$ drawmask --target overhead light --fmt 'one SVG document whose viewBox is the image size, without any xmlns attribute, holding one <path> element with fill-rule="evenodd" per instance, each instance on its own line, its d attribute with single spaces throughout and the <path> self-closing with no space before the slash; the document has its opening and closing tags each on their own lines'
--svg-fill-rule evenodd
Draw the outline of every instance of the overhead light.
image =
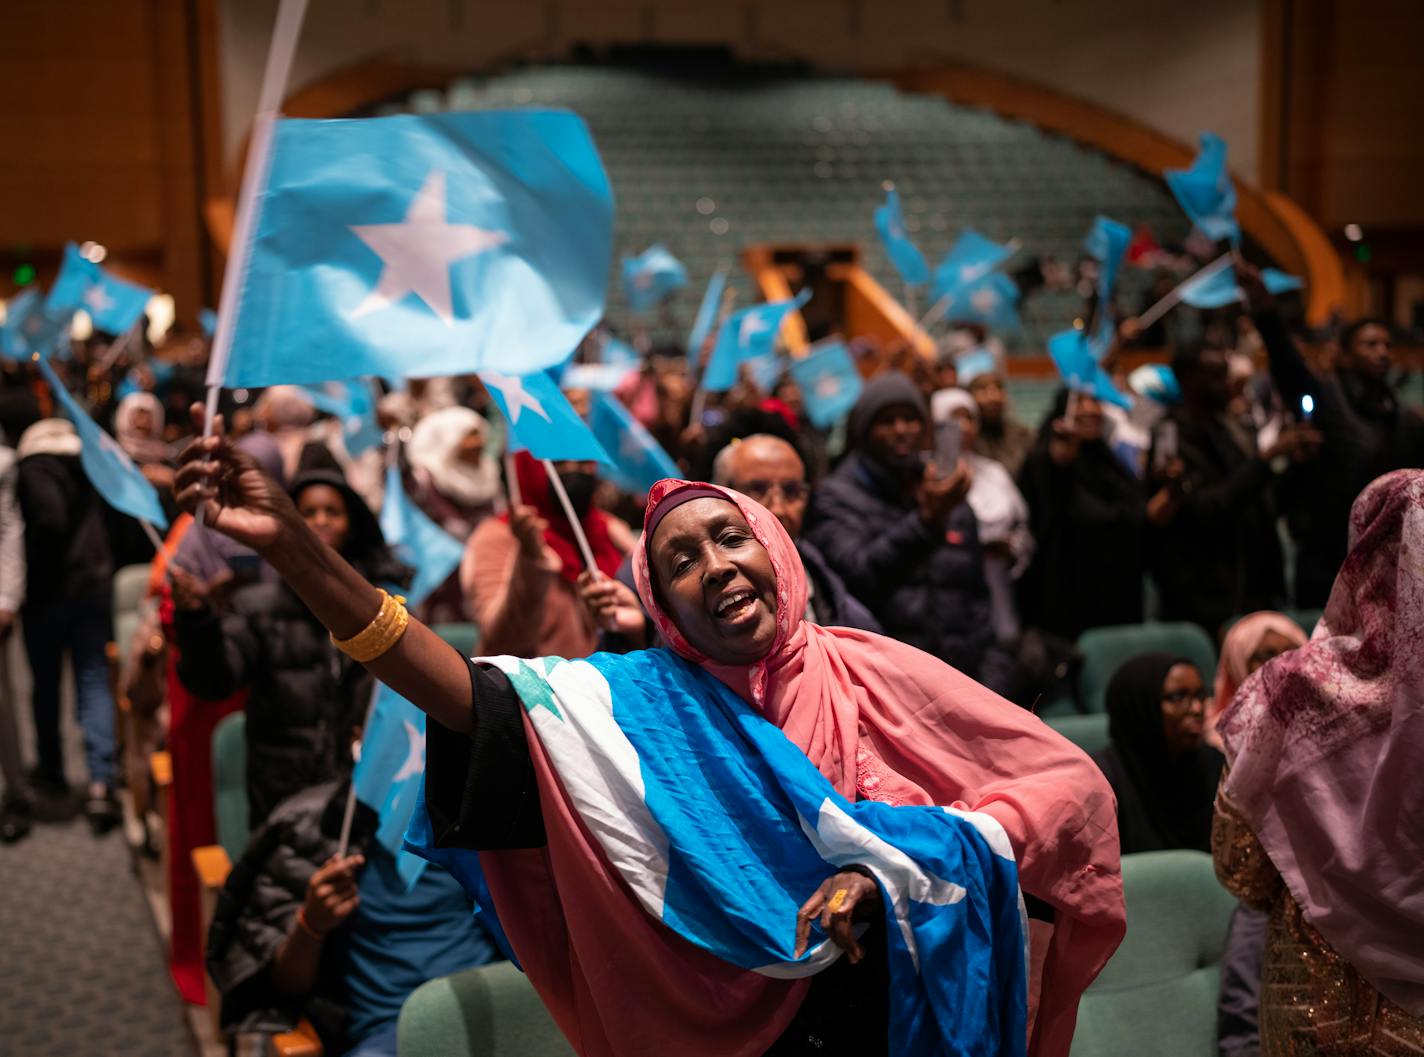
<svg viewBox="0 0 1424 1057">
<path fill-rule="evenodd" d="M 79 252 L 85 259 L 97 264 L 106 259 L 107 255 L 107 247 L 93 241 L 84 241 L 79 248 Z"/>
<path fill-rule="evenodd" d="M 93 334 L 92 318 L 83 310 L 77 310 L 71 318 L 70 331 L 70 339 L 77 341 L 87 341 Z"/>
<path fill-rule="evenodd" d="M 1362 240 L 1363 236 L 1363 232 L 1361 226 L 1356 223 L 1350 223 L 1345 225 L 1344 232 L 1346 239 L 1352 242 L 1358 242 Z"/>
</svg>

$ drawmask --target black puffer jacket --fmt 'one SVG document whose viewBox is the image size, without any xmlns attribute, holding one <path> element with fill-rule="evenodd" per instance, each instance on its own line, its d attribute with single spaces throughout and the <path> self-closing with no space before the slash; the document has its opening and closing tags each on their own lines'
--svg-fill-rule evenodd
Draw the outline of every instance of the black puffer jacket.
<svg viewBox="0 0 1424 1057">
<path fill-rule="evenodd" d="M 88 479 L 80 463 L 78 439 L 68 421 L 51 419 L 38 422 L 25 432 L 19 443 L 16 494 L 23 519 L 29 601 L 38 605 L 66 599 L 106 596 L 110 591 L 115 568 L 104 514 L 105 504 Z"/>
<path fill-rule="evenodd" d="M 285 583 L 258 583 L 235 592 L 225 613 L 177 613 L 178 677 L 194 695 L 218 701 L 245 687 L 251 688 L 246 709 L 247 781 L 250 817 L 254 827 L 283 799 L 315 784 L 332 780 L 347 770 L 352 729 L 360 725 L 374 683 L 364 668 L 336 649 L 325 629 Z M 388 586 L 408 583 L 410 570 L 390 556 L 373 514 L 339 476 L 323 472 L 300 475 L 291 490 L 294 495 L 314 483 L 327 484 L 343 492 L 351 524 L 343 555 L 370 581 Z"/>
</svg>

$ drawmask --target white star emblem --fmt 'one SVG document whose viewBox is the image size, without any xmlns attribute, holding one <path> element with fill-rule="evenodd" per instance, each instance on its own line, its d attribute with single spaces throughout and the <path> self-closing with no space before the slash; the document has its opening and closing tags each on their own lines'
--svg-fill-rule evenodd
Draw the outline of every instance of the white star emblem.
<svg viewBox="0 0 1424 1057">
<path fill-rule="evenodd" d="M 742 318 L 738 332 L 738 344 L 742 347 L 747 347 L 753 337 L 771 330 L 771 325 L 762 312 L 751 312 Z"/>
<path fill-rule="evenodd" d="M 93 285 L 85 293 L 82 299 L 87 308 L 94 312 L 104 312 L 114 307 L 116 303 L 108 294 L 102 285 Z"/>
<path fill-rule="evenodd" d="M 457 260 L 495 248 L 508 240 L 507 234 L 466 224 L 451 224 L 446 221 L 446 173 L 432 170 L 411 203 L 402 223 L 350 225 L 350 229 L 382 259 L 384 266 L 375 288 L 350 315 L 354 318 L 385 307 L 413 292 L 448 326 L 453 322 L 449 266 Z"/>
<path fill-rule="evenodd" d="M 840 394 L 842 388 L 840 379 L 834 375 L 825 375 L 815 383 L 814 392 L 819 397 L 827 399 L 834 397 Z"/>
<path fill-rule="evenodd" d="M 480 372 L 481 378 L 487 386 L 492 386 L 500 392 L 511 425 L 517 425 L 523 409 L 527 407 L 546 421 L 551 423 L 551 419 L 539 400 L 525 390 L 522 379 L 517 376 L 509 376 L 490 371 Z"/>
<path fill-rule="evenodd" d="M 999 297 L 995 291 L 987 287 L 975 291 L 970 298 L 971 303 L 976 310 L 986 313 L 993 312 L 999 305 Z"/>
<path fill-rule="evenodd" d="M 410 720 L 402 720 L 408 740 L 408 756 L 392 779 L 392 784 L 397 784 L 408 778 L 420 775 L 423 771 L 425 760 L 426 734 L 421 731 Z"/>
</svg>

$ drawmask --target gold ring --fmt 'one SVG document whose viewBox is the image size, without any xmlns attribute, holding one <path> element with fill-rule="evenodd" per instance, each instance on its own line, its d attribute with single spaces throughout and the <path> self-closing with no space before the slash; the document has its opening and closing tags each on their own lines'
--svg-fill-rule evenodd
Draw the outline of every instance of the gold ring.
<svg viewBox="0 0 1424 1057">
<path fill-rule="evenodd" d="M 829 912 L 836 913 L 840 911 L 846 900 L 849 894 L 847 889 L 842 888 L 837 890 L 832 896 L 828 903 L 827 908 Z"/>
</svg>

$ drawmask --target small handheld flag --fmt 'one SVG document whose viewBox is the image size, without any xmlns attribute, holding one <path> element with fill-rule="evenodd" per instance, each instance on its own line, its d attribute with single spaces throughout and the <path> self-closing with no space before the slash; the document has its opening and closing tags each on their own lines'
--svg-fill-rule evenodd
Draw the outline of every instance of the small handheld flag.
<svg viewBox="0 0 1424 1057">
<path fill-rule="evenodd" d="M 631 309 L 636 312 L 644 312 L 654 307 L 669 295 L 687 284 L 686 268 L 661 244 L 655 244 L 636 257 L 623 258 L 622 277 L 626 297 Z"/>
<path fill-rule="evenodd" d="M 464 546 L 433 521 L 410 500 L 403 487 L 399 468 L 394 463 L 387 468 L 384 499 L 379 521 L 383 536 L 401 561 L 415 569 L 414 579 L 405 594 L 409 605 L 417 606 L 443 583 L 458 566 L 463 556 Z"/>
<path fill-rule="evenodd" d="M 46 309 L 37 287 L 29 287 L 10 299 L 6 307 L 6 316 L 0 335 L 0 354 L 9 359 L 19 361 L 29 360 L 37 355 L 47 359 L 58 350 L 61 357 L 67 359 L 68 346 L 66 341 L 73 312 L 51 315 Z"/>
<path fill-rule="evenodd" d="M 383 683 L 378 683 L 362 736 L 360 756 L 352 774 L 353 793 L 356 799 L 376 811 L 379 818 L 376 840 L 397 859 L 397 871 L 410 889 L 420 877 L 426 861 L 403 849 L 404 834 L 414 811 L 424 776 L 426 740 L 425 714 Z"/>
<path fill-rule="evenodd" d="M 511 450 L 526 449 L 536 458 L 554 460 L 594 460 L 612 466 L 613 461 L 561 392 L 553 379 L 543 371 L 521 376 L 485 370 L 479 376 L 510 426 Z"/>
<path fill-rule="evenodd" d="M 1100 314 L 1105 314 L 1111 305 L 1119 270 L 1132 238 L 1132 233 L 1128 227 L 1108 217 L 1100 215 L 1094 218 L 1093 225 L 1083 244 L 1085 251 L 1099 262 L 1097 289 Z"/>
<path fill-rule="evenodd" d="M 999 244 L 971 229 L 962 233 L 935 271 L 934 293 L 937 298 L 973 287 L 988 276 L 1015 252 L 1013 244 Z"/>
<path fill-rule="evenodd" d="M 1225 141 L 1214 133 L 1207 132 L 1200 135 L 1200 150 L 1189 168 L 1182 170 L 1165 170 L 1163 177 L 1178 203 L 1197 228 L 1214 241 L 1229 240 L 1234 243 L 1240 243 L 1241 231 L 1235 216 L 1237 197 L 1233 181 L 1226 167 L 1227 149 Z"/>
<path fill-rule="evenodd" d="M 1068 329 L 1055 334 L 1048 340 L 1048 350 L 1069 391 L 1084 393 L 1127 410 L 1131 409 L 1131 401 L 1119 391 L 1099 362 L 1085 332 L 1077 329 Z"/>
<path fill-rule="evenodd" d="M 316 408 L 333 416 L 341 424 L 343 441 L 348 453 L 354 456 L 381 445 L 385 439 L 376 418 L 373 394 L 370 384 L 362 380 L 351 380 L 299 386 Z"/>
<path fill-rule="evenodd" d="M 1304 281 L 1301 277 L 1295 276 L 1274 268 L 1264 268 L 1261 273 L 1263 283 L 1268 293 L 1275 295 L 1303 289 Z"/>
<path fill-rule="evenodd" d="M 885 202 L 874 211 L 875 225 L 891 262 L 905 283 L 914 287 L 930 282 L 930 273 L 925 257 L 909 236 L 907 230 L 898 192 L 893 186 L 887 187 Z"/>
<path fill-rule="evenodd" d="M 957 380 L 960 387 L 968 386 L 976 377 L 998 372 L 998 364 L 994 354 L 982 345 L 974 348 L 956 359 Z"/>
<path fill-rule="evenodd" d="M 810 297 L 810 289 L 804 289 L 795 298 L 752 306 L 734 313 L 722 325 L 702 380 L 701 388 L 708 392 L 725 392 L 736 383 L 739 366 L 744 362 L 772 355 L 778 332 L 786 316 L 804 305 Z"/>
<path fill-rule="evenodd" d="M 1202 272 L 1186 281 L 1182 286 L 1180 300 L 1198 309 L 1212 309 L 1235 303 L 1244 299 L 1236 280 L 1234 268 L 1229 265 L 1214 270 Z"/>
<path fill-rule="evenodd" d="M 56 316 L 82 309 L 89 315 L 96 329 L 116 334 L 125 333 L 140 320 L 153 293 L 150 289 L 115 277 L 98 264 L 85 258 L 75 244 L 67 243 L 60 270 L 46 300 L 45 307 L 48 314 Z"/>
<path fill-rule="evenodd" d="M 801 390 L 807 415 L 817 429 L 829 429 L 845 417 L 858 399 L 863 387 L 862 379 L 846 345 L 838 340 L 826 344 L 793 361 L 789 368 L 791 376 Z"/>
<path fill-rule="evenodd" d="M 728 274 L 724 268 L 715 273 L 709 281 L 689 335 L 687 349 L 688 356 L 693 362 L 697 362 L 703 347 L 714 326 L 726 286 Z"/>
<path fill-rule="evenodd" d="M 645 427 L 609 392 L 594 392 L 591 396 L 591 429 L 600 443 L 614 458 L 607 475 L 619 488 L 632 493 L 645 493 L 659 480 L 670 477 L 678 477 L 681 473 L 677 465 Z"/>
</svg>

